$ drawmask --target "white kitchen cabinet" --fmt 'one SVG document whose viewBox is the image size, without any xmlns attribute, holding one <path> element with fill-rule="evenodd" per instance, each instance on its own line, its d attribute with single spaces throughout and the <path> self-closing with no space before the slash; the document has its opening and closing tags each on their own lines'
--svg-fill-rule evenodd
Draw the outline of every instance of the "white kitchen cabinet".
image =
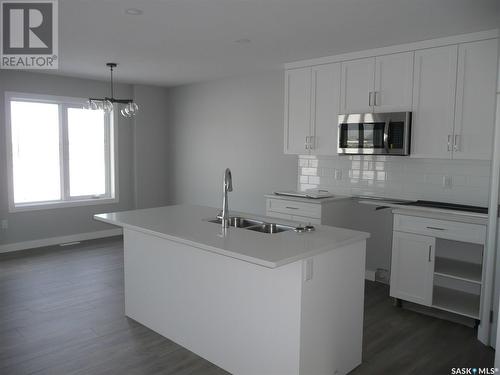
<svg viewBox="0 0 500 375">
<path fill-rule="evenodd" d="M 412 135 L 412 149 L 411 156 L 419 158 L 472 159 L 490 160 L 492 155 L 495 106 L 495 80 L 491 78 L 496 75 L 498 42 L 496 38 L 457 45 L 422 50 L 415 53 L 414 96 Z"/>
<path fill-rule="evenodd" d="M 498 41 L 494 39 L 461 44 L 458 50 L 458 65 L 455 122 L 454 130 L 453 159 L 477 159 L 490 160 L 492 155 L 495 107 L 495 95 L 496 83 L 494 79 L 497 67 Z"/>
<path fill-rule="evenodd" d="M 432 306 L 435 238 L 426 236 L 394 231 L 393 236 L 393 244 L 391 266 L 391 272 L 390 295 L 396 298 L 428 306 Z"/>
<path fill-rule="evenodd" d="M 413 52 L 405 52 L 343 62 L 342 67 L 342 93 L 341 106 L 343 113 L 383 112 L 402 111 L 411 111 L 412 101 L 413 69 Z"/>
<path fill-rule="evenodd" d="M 285 153 L 293 154 L 337 155 L 337 120 L 339 112 L 340 88 L 340 64 L 328 64 L 326 65 L 296 69 L 286 70 L 285 83 Z"/>
<path fill-rule="evenodd" d="M 394 211 L 393 239 L 391 269 L 390 295 L 395 298 L 416 303 L 479 320 L 485 317 L 481 309 L 481 297 L 485 266 L 483 255 L 486 236 L 486 225 L 480 223 L 478 218 L 448 214 L 437 214 L 423 212 L 413 213 L 401 209 Z"/>
<path fill-rule="evenodd" d="M 286 73 L 285 110 L 285 154 L 337 155 L 337 114 L 351 113 L 412 111 L 412 128 L 410 157 L 419 158 L 491 160 L 493 145 L 493 134 L 495 110 L 495 92 L 497 69 L 498 38 L 487 34 L 483 39 L 460 38 L 453 44 L 446 43 L 426 44 L 412 51 L 402 51 L 395 48 L 394 54 L 383 50 L 384 55 L 358 54 L 361 58 L 339 56 L 330 63 L 308 61 L 309 66 L 289 69 Z"/>
<path fill-rule="evenodd" d="M 306 224 L 312 224 L 317 225 L 321 224 L 322 210 L 322 205 L 318 202 L 307 202 L 307 199 L 301 201 L 297 199 L 286 197 L 281 197 L 271 198 L 267 197 L 266 202 L 266 216 L 287 220 L 295 221 Z"/>
<path fill-rule="evenodd" d="M 337 215 L 343 215 L 351 210 L 351 198 L 343 196 L 335 196 L 327 198 L 317 199 L 306 198 L 276 195 L 274 194 L 265 195 L 266 201 L 266 216 L 287 220 L 296 221 L 304 224 L 323 225 L 335 225 L 330 222 L 339 216 Z"/>
<path fill-rule="evenodd" d="M 338 118 L 340 102 L 340 91 L 341 69 L 340 64 L 329 64 L 312 67 L 313 109 L 311 113 L 312 117 L 312 128 L 311 130 L 312 140 L 310 148 L 310 154 L 319 155 L 337 155 L 338 122 Z"/>
<path fill-rule="evenodd" d="M 285 123 L 285 139 L 284 141 L 285 153 L 294 154 L 308 154 L 308 144 L 310 135 L 311 121 L 311 67 L 287 70 L 285 73 L 285 111 L 284 115 Z"/>
<path fill-rule="evenodd" d="M 413 52 L 400 53 L 376 57 L 375 62 L 375 89 L 373 101 L 374 107 L 374 112 L 388 112 L 411 111 L 412 105 L 413 73 Z"/>
<path fill-rule="evenodd" d="M 458 47 L 454 45 L 422 50 L 415 52 L 415 64 L 413 92 L 413 112 L 411 156 L 429 158 L 450 158 L 452 150 L 455 103 L 457 60 Z"/>
<path fill-rule="evenodd" d="M 367 58 L 356 60 L 342 62 L 342 73 L 341 110 L 343 114 L 354 113 L 359 113 L 372 112 L 373 107 L 374 93 L 375 58 Z"/>
</svg>

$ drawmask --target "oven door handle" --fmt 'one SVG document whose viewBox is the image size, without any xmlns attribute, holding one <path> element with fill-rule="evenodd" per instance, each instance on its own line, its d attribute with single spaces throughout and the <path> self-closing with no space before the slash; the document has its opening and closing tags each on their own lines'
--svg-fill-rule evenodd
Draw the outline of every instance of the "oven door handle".
<svg viewBox="0 0 500 375">
<path fill-rule="evenodd" d="M 384 135 L 383 139 L 385 151 L 388 155 L 389 151 L 389 147 L 388 143 L 389 139 L 389 133 L 390 119 L 387 119 L 384 126 Z"/>
</svg>

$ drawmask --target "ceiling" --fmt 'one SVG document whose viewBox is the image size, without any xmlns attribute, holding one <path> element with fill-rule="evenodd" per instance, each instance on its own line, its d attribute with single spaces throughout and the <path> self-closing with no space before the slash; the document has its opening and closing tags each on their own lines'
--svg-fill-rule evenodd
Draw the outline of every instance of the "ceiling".
<svg viewBox="0 0 500 375">
<path fill-rule="evenodd" d="M 485 30 L 498 27 L 500 1 L 496 0 L 133 0 L 61 0 L 59 4 L 60 20 L 60 69 L 55 74 L 92 78 L 108 78 L 105 62 L 114 60 L 120 64 L 116 73 L 116 80 L 124 82 L 171 86 L 251 73 L 274 68 L 287 62 L 470 32 Z M 128 7 L 143 10 L 143 15 L 128 15 L 125 11 Z"/>
</svg>

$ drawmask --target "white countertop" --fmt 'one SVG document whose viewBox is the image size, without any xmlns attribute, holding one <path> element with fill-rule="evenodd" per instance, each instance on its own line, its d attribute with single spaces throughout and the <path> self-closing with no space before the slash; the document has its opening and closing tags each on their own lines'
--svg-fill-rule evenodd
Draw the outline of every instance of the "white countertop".
<svg viewBox="0 0 500 375">
<path fill-rule="evenodd" d="M 464 211 L 447 209 L 407 205 L 395 203 L 388 199 L 387 201 L 381 200 L 374 200 L 359 198 L 357 202 L 364 204 L 389 207 L 400 213 L 414 214 L 417 216 L 421 215 L 451 220 L 462 221 L 481 224 L 487 224 L 488 218 L 488 214 Z"/>
<path fill-rule="evenodd" d="M 138 210 L 99 214 L 93 216 L 96 220 L 149 234 L 227 256 L 270 268 L 274 268 L 306 258 L 314 255 L 369 238 L 369 233 L 321 225 L 315 226 L 316 231 L 307 233 L 297 233 L 293 231 L 287 231 L 274 234 L 262 233 L 240 228 L 229 228 L 225 237 L 221 236 L 221 225 L 206 221 L 215 218 L 220 209 L 210 207 L 187 205 L 177 205 Z M 231 212 L 232 215 L 239 215 L 251 218 L 264 219 L 268 222 L 287 224 L 295 223 L 279 219 L 260 217 L 255 215 L 236 213 Z"/>
</svg>

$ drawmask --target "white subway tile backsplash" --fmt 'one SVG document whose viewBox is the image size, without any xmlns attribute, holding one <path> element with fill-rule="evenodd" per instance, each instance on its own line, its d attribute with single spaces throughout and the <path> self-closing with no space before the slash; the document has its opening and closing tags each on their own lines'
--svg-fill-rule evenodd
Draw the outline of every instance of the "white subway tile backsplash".
<svg viewBox="0 0 500 375">
<path fill-rule="evenodd" d="M 320 184 L 320 177 L 318 176 L 309 176 L 309 184 L 321 185 Z"/>
<path fill-rule="evenodd" d="M 309 167 L 316 168 L 318 168 L 318 164 L 319 164 L 317 159 L 310 159 L 309 162 Z"/>
<path fill-rule="evenodd" d="M 305 167 L 303 168 L 302 169 L 302 175 L 309 176 L 317 176 L 317 168 L 313 168 Z"/>
<path fill-rule="evenodd" d="M 337 194 L 381 196 L 381 197 L 405 199 L 423 199 L 484 206 L 488 205 L 488 199 L 490 172 L 490 162 L 484 161 L 476 161 L 429 159 L 415 159 L 403 157 L 360 155 L 337 157 L 328 157 L 307 155 L 298 157 L 299 184 L 298 189 L 302 190 L 322 188 Z M 450 179 L 451 184 L 445 188 L 444 179 Z"/>
<path fill-rule="evenodd" d="M 309 160 L 307 159 L 299 158 L 299 167 L 308 167 L 309 165 Z"/>
</svg>

